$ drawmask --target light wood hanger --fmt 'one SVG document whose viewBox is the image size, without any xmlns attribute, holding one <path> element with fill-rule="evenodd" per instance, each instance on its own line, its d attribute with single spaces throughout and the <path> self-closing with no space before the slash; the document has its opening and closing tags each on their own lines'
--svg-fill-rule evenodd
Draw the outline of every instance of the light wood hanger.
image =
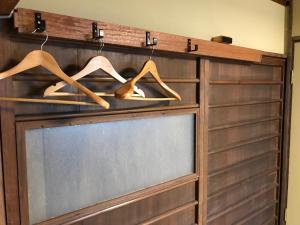
<svg viewBox="0 0 300 225">
<path fill-rule="evenodd" d="M 78 73 L 72 76 L 71 78 L 76 81 L 90 74 L 95 71 L 101 69 L 106 73 L 118 81 L 122 83 L 126 83 L 127 80 L 125 79 L 119 74 L 115 70 L 110 62 L 106 57 L 102 56 L 96 56 L 91 59 L 85 67 L 85 68 Z M 58 92 L 56 91 L 62 88 L 66 85 L 66 82 L 62 81 L 60 82 L 59 82 L 54 85 L 50 86 L 45 90 L 44 95 L 45 96 L 74 96 L 74 94 L 73 93 L 63 92 Z M 136 96 L 144 97 L 145 95 L 143 91 L 135 86 L 134 85 L 134 90 L 138 95 Z M 114 94 L 112 94 L 101 92 L 95 92 L 96 95 L 101 96 L 114 96 Z"/>
<path fill-rule="evenodd" d="M 144 65 L 142 69 L 139 74 L 132 79 L 128 81 L 118 89 L 115 92 L 115 96 L 118 98 L 126 100 L 130 100 L 149 101 L 172 101 L 179 100 L 180 102 L 181 98 L 180 95 L 165 84 L 161 79 L 157 70 L 156 64 L 153 60 L 149 59 Z M 147 74 L 148 73 L 150 73 L 158 83 L 165 91 L 171 97 L 161 98 L 150 98 L 144 97 L 146 98 L 137 97 L 133 95 L 135 83 Z"/>
<path fill-rule="evenodd" d="M 12 68 L 4 72 L 0 73 L 0 80 L 12 76 L 29 69 L 39 66 L 41 66 L 48 70 L 56 76 L 63 80 L 68 84 L 76 88 L 86 95 L 93 99 L 97 103 L 107 109 L 109 108 L 109 103 L 103 99 L 99 97 L 90 90 L 84 86 L 72 79 L 62 71 L 58 64 L 55 60 L 53 56 L 46 52 L 42 50 L 35 50 L 26 55 L 25 57 L 19 64 Z M 0 97 L 0 100 L 5 101 L 33 102 L 45 103 L 58 104 L 63 104 L 86 105 L 97 105 L 92 103 L 87 102 L 71 101 L 62 100 L 38 99 L 14 98 L 4 97 Z"/>
</svg>

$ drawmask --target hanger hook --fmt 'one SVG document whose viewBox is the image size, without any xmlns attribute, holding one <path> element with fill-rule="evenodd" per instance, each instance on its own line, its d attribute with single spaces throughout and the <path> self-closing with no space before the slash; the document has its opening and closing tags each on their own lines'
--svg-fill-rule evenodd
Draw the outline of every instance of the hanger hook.
<svg viewBox="0 0 300 225">
<path fill-rule="evenodd" d="M 105 45 L 103 39 L 99 39 L 99 45 L 100 43 L 99 48 L 97 52 L 98 55 L 102 55 L 102 51 Z"/>
<path fill-rule="evenodd" d="M 154 45 L 152 45 L 152 50 L 150 55 L 149 58 L 151 61 L 154 51 Z"/>
<path fill-rule="evenodd" d="M 49 36 L 47 32 L 46 31 L 42 32 L 46 34 L 46 39 L 45 40 L 41 45 L 41 51 L 43 51 L 43 48 L 46 43 L 47 43 Z M 36 33 L 38 29 L 35 29 L 32 33 L 32 34 Z"/>
</svg>

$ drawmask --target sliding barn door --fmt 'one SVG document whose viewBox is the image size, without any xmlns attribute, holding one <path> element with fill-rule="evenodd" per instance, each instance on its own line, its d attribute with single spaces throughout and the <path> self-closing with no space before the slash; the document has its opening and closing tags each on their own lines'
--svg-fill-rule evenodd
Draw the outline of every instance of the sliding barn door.
<svg viewBox="0 0 300 225">
<path fill-rule="evenodd" d="M 207 137 L 206 144 L 208 161 L 207 205 L 207 225 L 275 225 L 277 220 L 278 199 L 280 178 L 279 174 L 280 163 L 282 107 L 283 81 L 283 68 L 278 66 L 251 64 L 227 61 L 208 60 L 203 64 L 205 73 L 206 91 L 207 129 Z"/>
</svg>

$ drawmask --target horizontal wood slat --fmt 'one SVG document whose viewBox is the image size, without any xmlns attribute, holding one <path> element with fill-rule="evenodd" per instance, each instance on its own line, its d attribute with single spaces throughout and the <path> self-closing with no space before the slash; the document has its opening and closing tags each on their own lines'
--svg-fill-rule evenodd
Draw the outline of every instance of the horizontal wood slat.
<svg viewBox="0 0 300 225">
<path fill-rule="evenodd" d="M 282 102 L 282 99 L 273 99 L 271 100 L 253 101 L 245 102 L 233 103 L 217 104 L 209 105 L 209 108 L 214 108 L 231 107 L 239 106 L 254 105 L 269 104 L 271 103 Z"/>
<path fill-rule="evenodd" d="M 230 128 L 243 126 L 250 125 L 258 123 L 266 122 L 270 121 L 279 120 L 282 118 L 280 117 L 269 117 L 271 118 L 266 118 L 251 120 L 243 122 L 235 123 L 233 123 L 225 125 L 213 127 L 208 129 L 208 131 L 213 131 L 225 129 L 229 129 Z"/>
<path fill-rule="evenodd" d="M 150 225 L 155 223 L 166 218 L 171 216 L 180 212 L 196 206 L 199 203 L 196 201 L 189 203 L 175 209 L 169 211 L 160 215 L 149 220 L 139 224 L 140 225 Z"/>
<path fill-rule="evenodd" d="M 244 81 L 239 80 L 235 81 L 222 81 L 218 80 L 220 81 L 210 81 L 210 84 L 213 85 L 281 85 L 284 83 L 281 81 L 252 81 L 248 80 L 250 81 L 242 80 Z"/>
<path fill-rule="evenodd" d="M 221 147 L 214 149 L 210 150 L 208 154 L 209 155 L 218 153 L 235 148 L 259 142 L 274 138 L 278 137 L 280 136 L 279 132 L 278 134 L 274 134 L 266 136 L 255 138 L 250 139 L 245 141 L 241 141 L 241 142 L 229 145 L 230 146 Z"/>
<path fill-rule="evenodd" d="M 42 18 L 46 20 L 47 32 L 50 37 L 74 40 L 79 41 L 91 41 L 92 37 L 91 31 L 92 23 L 95 21 L 60 15 L 46 12 L 42 12 Z M 269 53 L 258 50 L 207 41 L 199 39 L 195 39 L 191 38 L 193 44 L 199 44 L 199 50 L 190 54 L 214 57 L 241 60 L 260 63 L 264 55 L 281 58 L 285 56 L 279 54 Z M 105 31 L 104 43 L 113 45 L 141 48 L 145 48 L 145 34 L 146 30 L 124 26 L 101 22 L 98 22 L 98 26 Z M 189 37 L 187 37 L 157 32 L 151 32 L 151 36 L 158 38 L 158 44 L 154 49 L 165 51 L 180 53 L 187 53 L 187 45 Z M 34 15 L 35 11 L 27 9 L 18 9 L 15 13 L 14 19 L 15 25 L 19 33 L 30 34 L 35 30 L 34 23 Z"/>
<path fill-rule="evenodd" d="M 264 207 L 263 208 L 256 211 L 249 215 L 245 218 L 233 225 L 244 225 L 250 223 L 248 224 L 253 224 L 253 220 L 257 219 L 257 217 L 261 216 L 259 215 L 270 209 L 274 208 L 274 203 L 270 203 L 270 204 Z M 275 209 L 274 210 L 275 212 Z"/>
<path fill-rule="evenodd" d="M 56 82 L 61 81 L 53 76 L 53 77 L 46 76 L 48 75 L 46 74 L 41 74 L 35 75 L 37 74 L 31 75 L 33 74 L 27 74 L 24 77 L 25 73 L 21 76 L 17 76 L 12 79 L 15 81 L 35 81 Z M 201 79 L 193 78 L 166 78 L 165 76 L 161 75 L 160 76 L 162 81 L 166 83 L 199 83 Z M 102 82 L 100 83 L 107 82 L 118 82 L 114 79 L 109 77 L 103 77 L 103 75 L 91 75 L 93 76 L 88 76 L 80 79 L 80 81 L 85 82 Z M 152 78 L 141 78 L 138 83 L 155 83 L 156 81 Z"/>
<path fill-rule="evenodd" d="M 255 199 L 261 195 L 272 190 L 274 190 L 278 187 L 274 186 L 273 186 L 264 189 L 256 193 L 250 197 L 246 198 L 245 200 L 241 201 L 234 205 L 221 212 L 211 216 L 209 220 L 208 219 L 208 224 L 211 221 L 215 220 L 215 219 L 227 214 L 230 212 L 234 211 L 235 209 L 244 205 L 249 202 L 253 201 L 253 199 Z"/>
<path fill-rule="evenodd" d="M 273 154 L 278 152 L 278 150 L 270 150 L 265 152 L 264 152 L 258 155 L 242 161 L 229 166 L 213 172 L 209 173 L 208 177 L 218 176 L 219 175 L 223 173 L 225 173 L 229 171 L 237 168 L 242 167 L 246 165 L 256 161 L 262 159 L 266 157 L 266 155 Z"/>
</svg>

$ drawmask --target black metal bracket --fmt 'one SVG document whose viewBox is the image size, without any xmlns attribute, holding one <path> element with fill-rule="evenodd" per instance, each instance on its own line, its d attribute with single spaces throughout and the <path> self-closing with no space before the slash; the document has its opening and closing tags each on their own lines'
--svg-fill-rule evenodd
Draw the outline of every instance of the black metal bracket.
<svg viewBox="0 0 300 225">
<path fill-rule="evenodd" d="M 147 47 L 152 46 L 156 46 L 158 43 L 158 39 L 154 37 L 153 36 L 153 41 L 151 44 L 150 32 L 146 32 L 146 45 Z"/>
<path fill-rule="evenodd" d="M 104 30 L 102 29 L 98 29 L 97 23 L 95 21 L 92 25 L 92 38 L 93 40 L 97 40 L 97 41 L 104 38 Z"/>
<path fill-rule="evenodd" d="M 42 16 L 41 13 L 35 13 L 35 30 L 36 28 L 35 32 L 41 33 L 45 31 L 46 29 L 46 24 L 45 20 L 42 20 Z"/>
<path fill-rule="evenodd" d="M 198 45 L 195 45 L 193 50 L 192 45 L 192 40 L 190 39 L 188 39 L 188 49 L 187 47 L 188 52 L 191 52 L 198 51 Z"/>
</svg>

